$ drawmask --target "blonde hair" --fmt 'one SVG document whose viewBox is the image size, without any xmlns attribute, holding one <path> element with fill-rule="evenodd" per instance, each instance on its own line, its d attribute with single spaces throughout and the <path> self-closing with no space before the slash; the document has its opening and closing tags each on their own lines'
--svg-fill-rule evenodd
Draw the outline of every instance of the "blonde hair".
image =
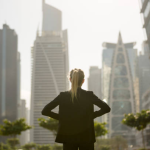
<svg viewBox="0 0 150 150">
<path fill-rule="evenodd" d="M 76 68 L 70 71 L 70 78 L 72 85 L 71 83 L 71 88 L 70 93 L 71 91 L 71 97 L 73 103 L 74 101 L 74 99 L 77 98 L 77 91 L 78 87 L 81 87 L 84 77 L 84 72 L 80 69 L 76 69 Z"/>
</svg>

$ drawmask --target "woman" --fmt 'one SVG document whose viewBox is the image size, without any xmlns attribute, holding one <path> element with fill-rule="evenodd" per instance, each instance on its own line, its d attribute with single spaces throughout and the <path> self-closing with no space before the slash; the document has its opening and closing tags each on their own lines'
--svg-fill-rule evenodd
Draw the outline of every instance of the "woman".
<svg viewBox="0 0 150 150">
<path fill-rule="evenodd" d="M 94 122 L 93 120 L 97 117 L 99 117 L 106 113 L 110 112 L 110 108 L 105 102 L 101 100 L 95 95 L 94 95 L 92 91 L 86 91 L 81 88 L 81 87 L 84 82 L 84 72 L 80 69 L 75 69 L 70 72 L 71 91 L 62 92 L 52 101 L 48 104 L 46 105 L 42 111 L 42 115 L 48 116 L 53 118 L 59 120 L 59 126 L 58 131 L 55 142 L 62 143 L 63 143 L 63 149 L 66 150 L 79 150 L 90 150 L 94 150 L 95 135 L 94 126 Z M 53 109 L 59 105 L 59 112 L 58 114 L 51 111 Z M 93 104 L 96 105 L 101 108 L 99 111 L 94 111 Z"/>
</svg>

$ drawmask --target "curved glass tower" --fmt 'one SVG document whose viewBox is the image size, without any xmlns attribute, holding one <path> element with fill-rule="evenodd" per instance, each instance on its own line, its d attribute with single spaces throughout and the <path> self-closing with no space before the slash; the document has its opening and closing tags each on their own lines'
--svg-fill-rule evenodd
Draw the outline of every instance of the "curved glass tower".
<svg viewBox="0 0 150 150">
<path fill-rule="evenodd" d="M 133 139 L 133 135 L 131 133 L 131 129 L 125 125 L 124 126 L 121 122 L 125 114 L 131 113 L 135 113 L 136 111 L 136 104 L 138 99 L 135 96 L 136 87 L 133 85 L 137 85 L 134 83 L 137 82 L 136 73 L 136 66 L 137 62 L 136 61 L 137 59 L 136 50 L 132 48 L 134 47 L 135 43 L 128 43 L 124 44 L 122 40 L 121 34 L 119 33 L 118 41 L 117 44 L 111 43 L 103 43 L 103 46 L 106 48 L 103 53 L 105 54 L 105 51 L 109 51 L 106 49 L 111 49 L 111 55 L 107 55 L 110 57 L 108 59 L 111 60 L 111 61 L 108 66 L 107 59 L 105 58 L 103 58 L 103 63 L 104 77 L 106 73 L 109 80 L 110 81 L 103 81 L 103 85 L 107 85 L 107 87 L 104 86 L 104 91 L 106 91 L 106 95 L 104 92 L 104 98 L 106 98 L 112 110 L 108 115 L 108 120 L 107 118 L 108 123 L 109 135 L 110 138 L 117 135 L 121 135 L 127 139 Z M 107 67 L 108 69 L 109 67 L 109 75 L 108 72 Z"/>
</svg>

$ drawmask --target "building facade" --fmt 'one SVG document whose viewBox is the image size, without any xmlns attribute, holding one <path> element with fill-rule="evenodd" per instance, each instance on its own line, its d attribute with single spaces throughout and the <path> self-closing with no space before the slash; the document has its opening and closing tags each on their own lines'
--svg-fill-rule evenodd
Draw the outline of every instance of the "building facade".
<svg viewBox="0 0 150 150">
<path fill-rule="evenodd" d="M 144 41 L 149 45 L 149 57 L 150 55 L 150 0 L 142 0 L 140 1 L 141 3 L 141 12 L 143 15 L 143 20 L 144 24 L 143 22 L 143 28 L 145 29 L 146 35 L 146 39 L 148 40 Z"/>
<path fill-rule="evenodd" d="M 139 55 L 138 58 L 138 64 L 139 80 L 139 86 L 140 102 L 140 111 L 144 109 L 144 110 L 149 109 L 150 109 L 150 66 L 149 53 L 149 49 L 148 44 L 145 40 L 142 45 L 142 50 Z M 144 137 L 146 146 L 150 146 L 150 125 L 148 125 L 146 129 L 144 131 Z M 137 136 L 136 141 L 138 147 L 142 147 L 143 145 L 142 136 L 141 138 L 141 133 L 137 132 L 136 135 Z"/>
<path fill-rule="evenodd" d="M 4 24 L 2 30 L 0 30 L 0 123 L 2 123 L 3 119 L 7 119 L 11 121 L 15 121 L 18 117 L 18 106 L 20 102 L 20 55 L 18 51 L 18 37 L 14 30 L 9 28 L 10 27 L 6 24 Z M 3 137 L 0 137 L 0 141 L 5 141 Z"/>
<path fill-rule="evenodd" d="M 45 0 L 41 0 L 43 1 L 42 5 L 43 3 L 42 8 L 43 6 L 43 16 L 42 27 L 42 31 L 46 32 L 47 31 L 61 31 L 62 29 L 62 12 L 58 9 L 52 6 L 45 3 Z"/>
<path fill-rule="evenodd" d="M 62 28 L 56 28 L 52 26 L 53 27 L 48 28 L 50 23 L 54 24 L 62 21 L 61 20 L 60 15 L 57 16 L 57 9 L 46 4 L 45 4 L 43 0 L 43 6 L 44 4 L 43 11 L 43 30 L 41 33 L 37 33 L 37 36 L 31 51 L 32 55 L 32 75 L 31 98 L 30 122 L 31 125 L 34 125 L 34 129 L 31 130 L 31 132 L 30 141 L 34 142 L 38 144 L 45 144 L 54 143 L 54 137 L 53 133 L 39 126 L 38 121 L 37 119 L 42 117 L 44 118 L 48 118 L 41 115 L 41 110 L 42 112 L 43 107 L 56 97 L 61 91 L 65 91 L 69 89 L 69 82 L 67 78 L 67 77 L 69 70 L 68 53 L 67 30 L 59 30 Z M 50 17 L 49 17 L 48 13 L 52 13 L 54 15 Z M 58 112 L 58 107 L 54 109 L 54 112 Z M 51 21 L 51 17 L 55 19 Z M 58 11 L 58 15 L 60 13 L 59 9 Z"/>
<path fill-rule="evenodd" d="M 117 135 L 121 135 L 125 138 L 127 139 L 129 144 L 131 143 L 135 143 L 134 139 L 134 135 L 132 133 L 130 128 L 122 124 L 121 122 L 125 114 L 131 113 L 135 113 L 139 108 L 139 96 L 138 92 L 137 95 L 136 97 L 135 94 L 138 90 L 137 87 L 138 83 L 137 72 L 137 51 L 134 47 L 135 43 L 128 43 L 124 44 L 122 40 L 121 34 L 119 33 L 118 41 L 115 45 L 115 43 L 103 43 L 104 50 L 103 53 L 103 65 L 102 69 L 103 73 L 103 87 L 104 97 L 108 103 L 111 108 L 112 111 L 108 114 L 107 121 L 108 121 L 109 137 L 110 138 Z"/>
<path fill-rule="evenodd" d="M 140 100 L 140 110 L 144 109 L 146 108 L 142 106 L 143 104 L 142 98 L 146 91 L 150 89 L 150 61 L 148 55 L 148 50 L 147 52 L 148 46 L 149 45 L 145 42 L 143 42 L 143 47 L 142 45 L 143 51 L 141 52 L 140 53 L 138 57 L 138 64 L 139 80 L 139 84 Z"/>
<path fill-rule="evenodd" d="M 29 124 L 28 107 L 27 109 L 26 104 L 26 100 L 22 99 L 21 98 L 20 109 L 19 107 L 20 111 L 18 115 L 19 118 L 24 118 L 25 119 L 27 124 Z M 29 131 L 28 130 L 20 133 L 22 134 L 18 136 L 20 137 L 18 137 L 20 142 L 20 145 L 24 145 L 28 143 L 29 141 Z"/>
</svg>

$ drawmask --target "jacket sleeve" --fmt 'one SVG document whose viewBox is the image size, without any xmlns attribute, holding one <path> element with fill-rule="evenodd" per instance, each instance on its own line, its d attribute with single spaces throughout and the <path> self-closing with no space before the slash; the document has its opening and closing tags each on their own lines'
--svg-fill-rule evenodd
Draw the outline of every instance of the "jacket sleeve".
<svg viewBox="0 0 150 150">
<path fill-rule="evenodd" d="M 58 106 L 60 103 L 60 93 L 56 98 L 46 105 L 43 109 L 41 113 L 43 114 L 41 115 L 47 116 L 53 118 L 57 120 L 59 120 L 59 114 L 57 113 L 52 112 L 51 110 Z"/>
<path fill-rule="evenodd" d="M 99 117 L 109 112 L 110 112 L 111 108 L 107 105 L 108 104 L 98 98 L 93 92 L 90 92 L 91 98 L 93 104 L 98 106 L 100 109 L 99 111 L 95 111 L 93 114 L 93 119 L 96 119 L 94 118 Z"/>
</svg>

